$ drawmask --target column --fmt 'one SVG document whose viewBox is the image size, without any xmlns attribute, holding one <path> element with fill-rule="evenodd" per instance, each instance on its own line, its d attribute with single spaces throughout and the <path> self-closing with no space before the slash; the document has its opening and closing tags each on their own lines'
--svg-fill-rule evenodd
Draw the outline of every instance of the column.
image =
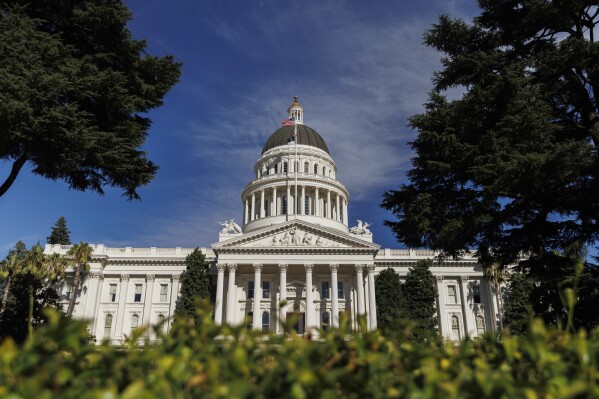
<svg viewBox="0 0 599 399">
<path fill-rule="evenodd" d="M 319 206 L 319 189 L 317 188 L 315 188 L 315 196 L 314 211 L 314 215 L 317 216 L 322 216 L 320 215 Z"/>
<path fill-rule="evenodd" d="M 261 316 L 260 305 L 262 297 L 261 272 L 262 268 L 262 264 L 253 264 L 254 272 L 254 287 L 253 310 L 253 318 L 252 322 L 253 330 L 261 330 Z"/>
<path fill-rule="evenodd" d="M 332 318 L 331 320 L 333 328 L 339 328 L 339 318 L 338 295 L 338 283 L 337 274 L 339 266 L 338 264 L 330 264 L 331 276 L 331 291 L 332 307 L 331 305 Z"/>
<path fill-rule="evenodd" d="M 121 274 L 121 283 L 118 301 L 118 306 L 116 318 L 117 318 L 116 322 L 114 338 L 118 338 L 122 337 L 122 332 L 124 317 L 125 305 L 127 301 L 127 294 L 129 279 L 130 276 L 127 274 Z"/>
<path fill-rule="evenodd" d="M 313 264 L 305 264 L 306 278 L 305 277 L 306 283 L 306 316 L 305 314 L 306 320 L 306 332 L 310 332 L 310 329 L 314 327 L 313 312 L 312 313 L 313 303 L 312 278 Z"/>
<path fill-rule="evenodd" d="M 301 187 L 301 194 L 300 209 L 300 213 L 301 215 L 305 215 L 305 187 L 303 184 Z"/>
<path fill-rule="evenodd" d="M 265 206 L 264 208 L 265 202 L 264 203 L 265 196 L 264 189 L 261 190 L 260 205 L 260 218 L 264 218 L 265 216 Z"/>
<path fill-rule="evenodd" d="M 153 300 L 153 296 L 155 279 L 155 274 L 148 274 L 146 277 L 146 290 L 144 300 L 144 305 L 142 318 L 143 322 L 142 323 L 147 326 L 150 325 L 151 311 L 152 304 Z"/>
<path fill-rule="evenodd" d="M 338 221 L 341 221 L 340 210 L 340 200 L 338 192 L 336 195 L 336 215 L 335 219 Z"/>
<path fill-rule="evenodd" d="M 377 330 L 377 316 L 376 305 L 375 284 L 374 273 L 375 265 L 367 265 L 368 275 L 368 281 L 369 303 L 369 314 L 370 326 L 371 330 Z"/>
<path fill-rule="evenodd" d="M 245 203 L 245 213 L 244 224 L 247 224 L 249 221 L 249 201 L 247 197 L 246 196 Z"/>
<path fill-rule="evenodd" d="M 87 295 L 89 299 L 87 300 L 85 309 L 84 314 L 84 319 L 89 321 L 90 332 L 95 335 L 96 313 L 96 306 L 100 301 L 98 300 L 98 296 L 101 291 L 100 283 L 103 279 L 103 274 L 100 272 L 93 272 L 89 274 L 91 277 L 90 284 L 90 288 Z"/>
<path fill-rule="evenodd" d="M 217 289 L 215 301 L 215 321 L 216 325 L 222 325 L 223 313 L 223 303 L 224 273 L 226 268 L 226 264 L 216 264 L 217 272 Z"/>
<path fill-rule="evenodd" d="M 277 189 L 275 186 L 273 189 L 273 193 L 272 204 L 273 210 L 272 215 L 275 216 L 279 215 L 277 203 Z"/>
<path fill-rule="evenodd" d="M 446 323 L 447 319 L 447 315 L 445 298 L 445 287 L 443 282 L 444 278 L 441 274 L 440 276 L 436 276 L 438 295 L 438 309 L 439 331 L 440 335 L 446 339 L 450 339 L 450 329 Z"/>
<path fill-rule="evenodd" d="M 348 214 L 347 205 L 347 201 L 344 197 L 343 200 L 343 213 L 344 211 L 343 217 L 343 221 L 346 226 L 348 226 Z"/>
<path fill-rule="evenodd" d="M 467 299 L 468 280 L 468 276 L 460 276 L 460 285 L 461 297 L 463 316 L 464 330 L 465 336 L 470 336 L 475 335 L 471 330 L 470 332 L 470 327 L 473 326 L 473 320 L 471 321 L 469 316 L 473 313 L 470 310 Z"/>
<path fill-rule="evenodd" d="M 292 213 L 292 203 L 290 193 L 290 187 L 291 186 L 287 185 L 287 195 L 286 193 L 287 199 L 287 215 L 291 215 Z"/>
<path fill-rule="evenodd" d="M 255 192 L 253 192 L 251 196 L 251 219 L 250 219 L 252 222 L 255 218 L 256 211 L 255 210 Z"/>
<path fill-rule="evenodd" d="M 327 190 L 327 217 L 332 219 L 331 206 L 331 191 L 329 190 Z"/>
<path fill-rule="evenodd" d="M 227 306 L 226 321 L 228 325 L 233 325 L 235 322 L 235 306 L 236 290 L 235 273 L 237 268 L 237 264 L 228 264 L 229 274 L 228 286 L 227 297 Z"/>
<path fill-rule="evenodd" d="M 176 304 L 178 297 L 179 289 L 179 285 L 180 275 L 177 274 L 173 275 L 172 274 L 171 299 L 169 313 L 169 317 L 173 317 Z"/>
<path fill-rule="evenodd" d="M 363 273 L 364 265 L 362 264 L 355 264 L 356 278 L 356 285 L 358 297 L 358 316 L 362 316 L 365 315 L 365 307 L 364 284 Z"/>
<path fill-rule="evenodd" d="M 279 264 L 280 273 L 279 286 L 279 293 L 280 291 L 279 300 L 279 304 L 286 301 L 286 276 L 288 265 L 286 264 Z M 286 305 L 280 306 L 279 313 L 279 321 L 278 326 L 284 326 L 286 319 Z"/>
</svg>

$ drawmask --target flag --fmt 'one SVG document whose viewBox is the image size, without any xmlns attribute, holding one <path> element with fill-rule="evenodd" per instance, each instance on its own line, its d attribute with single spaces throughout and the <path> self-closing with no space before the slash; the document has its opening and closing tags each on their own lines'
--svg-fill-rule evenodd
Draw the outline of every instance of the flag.
<svg viewBox="0 0 599 399">
<path fill-rule="evenodd" d="M 291 118 L 284 120 L 281 125 L 284 126 L 290 126 L 295 125 L 295 119 L 296 118 L 292 117 Z"/>
</svg>

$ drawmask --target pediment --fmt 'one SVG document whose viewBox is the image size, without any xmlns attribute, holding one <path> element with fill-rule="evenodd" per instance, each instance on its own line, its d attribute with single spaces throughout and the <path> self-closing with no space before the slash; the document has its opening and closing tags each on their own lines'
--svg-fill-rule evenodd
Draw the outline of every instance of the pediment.
<svg viewBox="0 0 599 399">
<path fill-rule="evenodd" d="M 314 250 L 325 249 L 351 249 L 378 250 L 379 246 L 353 237 L 348 233 L 341 232 L 335 229 L 324 227 L 299 220 L 294 220 L 274 226 L 270 226 L 211 245 L 215 251 L 231 249 L 243 249 L 288 250 L 293 249 L 297 250 L 308 249 Z"/>
</svg>

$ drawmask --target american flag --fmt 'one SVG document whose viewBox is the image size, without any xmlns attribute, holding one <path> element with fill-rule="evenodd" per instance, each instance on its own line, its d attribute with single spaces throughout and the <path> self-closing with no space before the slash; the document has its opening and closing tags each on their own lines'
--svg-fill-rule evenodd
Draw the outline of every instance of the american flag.
<svg viewBox="0 0 599 399">
<path fill-rule="evenodd" d="M 284 126 L 290 126 L 295 125 L 295 119 L 296 118 L 292 117 L 291 118 L 284 120 L 281 125 Z"/>
</svg>

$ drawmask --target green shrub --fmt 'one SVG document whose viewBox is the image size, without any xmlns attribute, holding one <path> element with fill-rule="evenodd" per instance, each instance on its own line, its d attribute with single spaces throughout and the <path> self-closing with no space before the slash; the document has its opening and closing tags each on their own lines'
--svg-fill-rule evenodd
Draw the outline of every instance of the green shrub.
<svg viewBox="0 0 599 399">
<path fill-rule="evenodd" d="M 136 343 L 146 332 L 138 329 L 122 348 L 89 344 L 85 323 L 69 321 L 51 313 L 49 325 L 39 328 L 22 347 L 7 339 L 0 346 L 0 397 L 21 398 L 184 398 L 195 397 L 218 398 L 337 398 L 379 398 L 398 397 L 421 398 L 599 398 L 599 335 L 596 330 L 588 337 L 583 331 L 576 335 L 547 329 L 538 320 L 532 323 L 528 334 L 520 337 L 504 337 L 500 343 L 491 335 L 474 344 L 465 340 L 458 346 L 448 345 L 440 347 L 434 343 L 415 344 L 401 338 L 387 339 L 377 331 L 349 336 L 345 328 L 335 331 L 323 332 L 319 340 L 310 341 L 293 335 L 266 338 L 248 332 L 243 328 L 216 327 L 209 317 L 209 309 L 200 310 L 202 328 L 195 328 L 194 320 L 178 320 L 160 343 L 139 348 Z"/>
</svg>

